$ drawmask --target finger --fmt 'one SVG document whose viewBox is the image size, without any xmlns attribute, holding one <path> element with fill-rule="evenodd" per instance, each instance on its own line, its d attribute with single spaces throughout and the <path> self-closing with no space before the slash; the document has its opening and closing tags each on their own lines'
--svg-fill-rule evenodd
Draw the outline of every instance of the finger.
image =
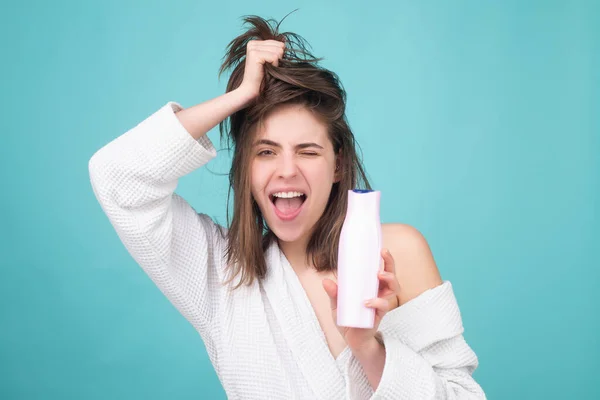
<svg viewBox="0 0 600 400">
<path fill-rule="evenodd" d="M 252 52 L 251 57 L 256 60 L 263 64 L 266 62 L 268 62 L 274 65 L 274 66 L 278 66 L 280 55 L 275 53 L 271 52 L 256 50 Z"/>
<path fill-rule="evenodd" d="M 385 313 L 389 311 L 396 306 L 394 305 L 396 304 L 390 304 L 393 302 L 388 299 L 384 298 L 374 298 L 376 299 L 371 299 L 364 302 L 366 303 L 364 303 L 366 307 L 373 308 L 383 313 Z"/>
<path fill-rule="evenodd" d="M 250 60 L 254 60 L 260 63 L 260 64 L 264 64 L 267 62 L 273 64 L 274 66 L 278 66 L 279 59 L 278 55 L 272 52 L 260 51 L 256 51 L 256 50 L 248 54 Z"/>
<path fill-rule="evenodd" d="M 250 49 L 247 50 L 247 53 L 258 52 L 263 52 L 272 53 L 277 55 L 281 58 L 284 54 L 285 50 L 286 49 L 269 46 L 261 46 L 263 47 L 258 47 Z"/>
<path fill-rule="evenodd" d="M 264 51 L 275 54 L 278 60 L 283 58 L 285 51 L 285 49 L 281 48 L 276 48 L 272 47 L 270 48 L 266 48 L 263 50 L 260 51 Z"/>
<path fill-rule="evenodd" d="M 281 51 L 285 48 L 285 44 L 281 42 L 269 43 L 262 42 L 260 43 L 255 44 L 251 47 L 254 49 L 263 49 L 275 51 Z"/>
<path fill-rule="evenodd" d="M 397 293 L 400 289 L 400 286 L 397 278 L 395 274 L 394 274 L 390 272 L 384 271 L 378 274 L 378 278 L 382 281 L 386 283 L 389 288 L 393 291 Z"/>
<path fill-rule="evenodd" d="M 285 48 L 285 43 L 284 43 L 280 41 L 273 40 L 263 41 L 259 41 L 251 40 L 253 41 L 249 41 L 247 45 L 247 49 L 262 49 L 281 50 Z"/>
<path fill-rule="evenodd" d="M 334 311 L 337 309 L 337 299 L 338 287 L 336 283 L 330 279 L 324 279 L 322 282 L 324 288 L 327 294 L 330 299 L 331 310 Z"/>
<path fill-rule="evenodd" d="M 390 307 L 389 311 L 394 310 L 394 309 L 399 307 L 400 305 L 400 298 L 398 294 L 396 293 L 394 293 L 387 296 L 385 296 L 385 298 L 388 302 L 390 306 Z"/>
<path fill-rule="evenodd" d="M 259 45 L 257 44 L 262 44 L 279 45 L 284 44 L 284 41 L 280 40 L 272 39 L 261 40 L 253 39 L 248 41 L 248 44 Z"/>
<path fill-rule="evenodd" d="M 395 262 L 393 257 L 390 251 L 386 248 L 387 249 L 382 249 L 382 250 L 381 254 L 384 261 L 384 270 L 393 273 L 395 276 Z"/>
</svg>

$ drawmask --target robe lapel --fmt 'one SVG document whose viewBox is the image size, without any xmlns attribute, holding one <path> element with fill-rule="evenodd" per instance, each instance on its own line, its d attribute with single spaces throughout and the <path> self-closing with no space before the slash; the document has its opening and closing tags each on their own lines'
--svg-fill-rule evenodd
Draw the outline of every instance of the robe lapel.
<svg viewBox="0 0 600 400">
<path fill-rule="evenodd" d="M 318 399 L 341 399 L 345 397 L 345 381 L 343 373 L 330 352 L 323 332 L 308 298 L 301 284 L 291 266 L 277 245 L 276 241 L 272 242 L 266 253 L 268 272 L 267 276 L 262 282 L 264 290 L 269 299 L 286 341 L 302 372 Z"/>
</svg>

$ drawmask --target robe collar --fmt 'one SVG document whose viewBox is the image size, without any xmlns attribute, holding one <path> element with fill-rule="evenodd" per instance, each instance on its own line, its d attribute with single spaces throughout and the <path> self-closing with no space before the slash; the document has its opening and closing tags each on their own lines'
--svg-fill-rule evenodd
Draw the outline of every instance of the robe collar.
<svg viewBox="0 0 600 400">
<path fill-rule="evenodd" d="M 321 328 L 311 303 L 295 272 L 274 239 L 269 246 L 265 254 L 268 272 L 262 284 L 289 347 L 302 373 L 306 378 L 313 391 L 318 399 L 344 398 L 346 385 L 344 375 L 344 368 L 349 358 L 349 350 L 348 346 L 335 360 L 329 349 L 324 332 Z"/>
</svg>

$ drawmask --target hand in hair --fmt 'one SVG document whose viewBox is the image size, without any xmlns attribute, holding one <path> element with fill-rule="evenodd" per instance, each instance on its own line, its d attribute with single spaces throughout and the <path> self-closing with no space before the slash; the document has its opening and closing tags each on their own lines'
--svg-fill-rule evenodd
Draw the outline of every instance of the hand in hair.
<svg viewBox="0 0 600 400">
<path fill-rule="evenodd" d="M 264 67 L 265 63 L 269 63 L 277 67 L 284 54 L 285 46 L 283 42 L 276 40 L 251 40 L 247 43 L 246 50 L 246 55 L 243 80 L 240 86 L 240 90 L 244 91 L 251 97 L 255 97 L 259 94 L 264 74 Z"/>
</svg>

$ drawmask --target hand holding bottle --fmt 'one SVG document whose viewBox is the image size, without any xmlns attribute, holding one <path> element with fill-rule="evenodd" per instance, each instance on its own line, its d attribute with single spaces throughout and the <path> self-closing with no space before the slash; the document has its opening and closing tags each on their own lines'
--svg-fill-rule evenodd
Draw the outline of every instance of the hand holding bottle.
<svg viewBox="0 0 600 400">
<path fill-rule="evenodd" d="M 371 308 L 375 309 L 375 318 L 373 328 L 338 327 L 348 346 L 354 351 L 359 350 L 369 345 L 375 338 L 380 323 L 384 315 L 388 312 L 400 306 L 400 285 L 397 279 L 395 271 L 395 262 L 389 250 L 384 249 L 380 252 L 384 262 L 384 268 L 378 272 L 379 286 L 377 298 L 369 299 L 365 302 L 365 306 Z M 337 326 L 337 297 L 338 287 L 336 283 L 330 279 L 323 279 L 323 286 L 330 299 L 333 318 Z"/>
</svg>

